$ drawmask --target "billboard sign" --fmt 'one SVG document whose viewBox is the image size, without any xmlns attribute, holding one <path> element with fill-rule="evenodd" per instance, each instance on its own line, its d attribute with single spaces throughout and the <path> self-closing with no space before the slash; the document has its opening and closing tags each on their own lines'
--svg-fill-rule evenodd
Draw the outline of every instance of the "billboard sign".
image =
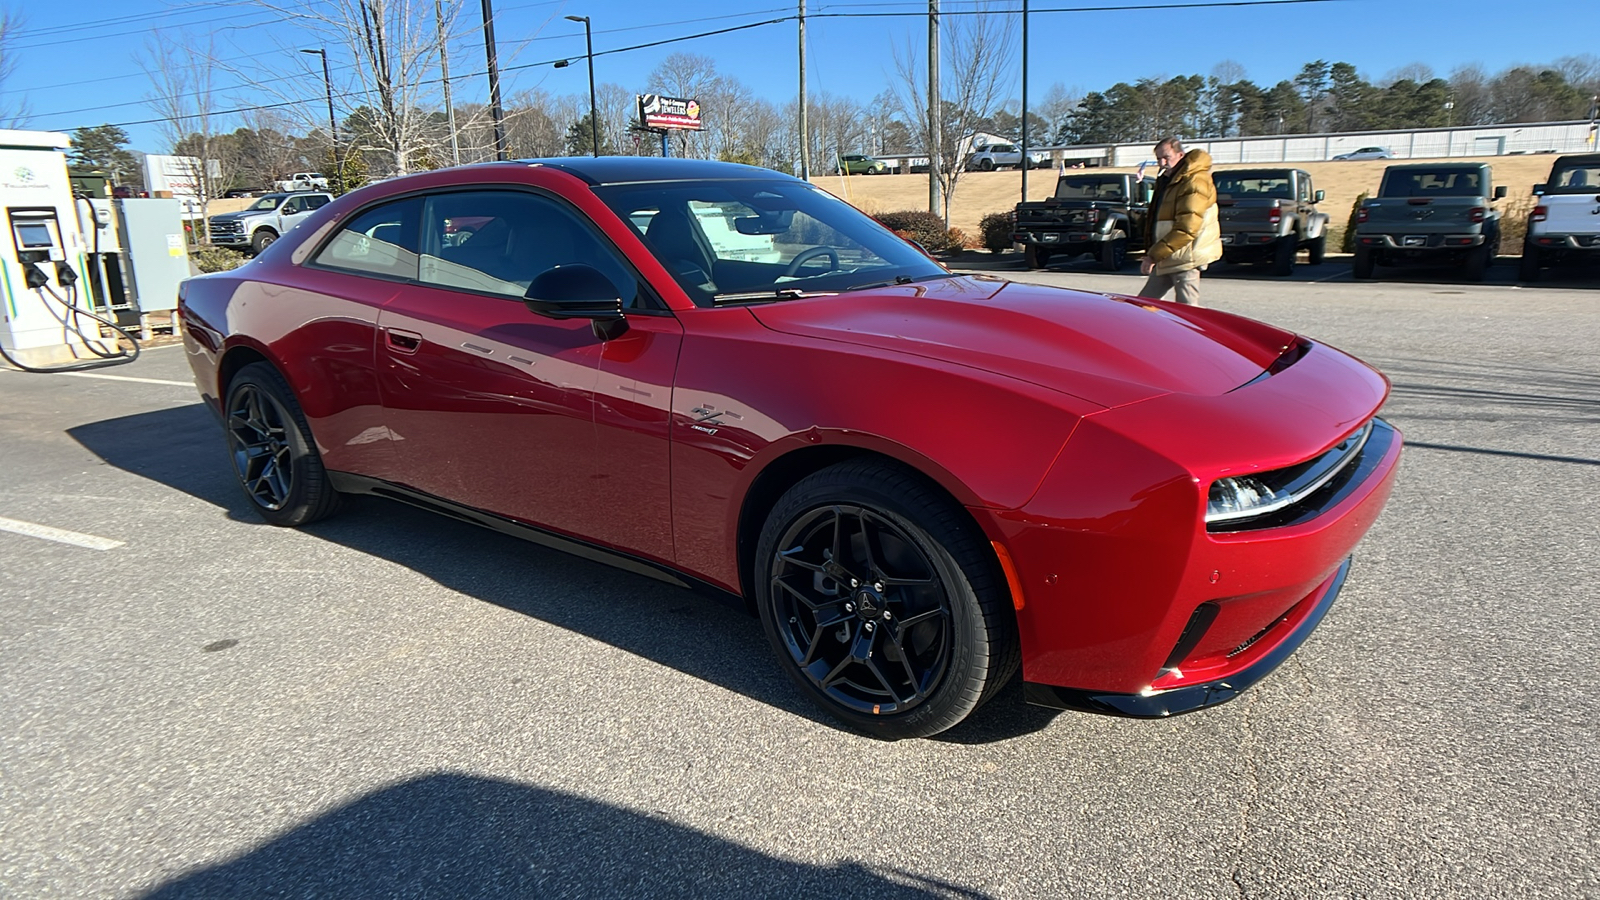
<svg viewBox="0 0 1600 900">
<path fill-rule="evenodd" d="M 639 120 L 646 128 L 660 130 L 701 130 L 701 108 L 696 99 L 673 98 L 655 94 L 638 95 Z"/>
</svg>

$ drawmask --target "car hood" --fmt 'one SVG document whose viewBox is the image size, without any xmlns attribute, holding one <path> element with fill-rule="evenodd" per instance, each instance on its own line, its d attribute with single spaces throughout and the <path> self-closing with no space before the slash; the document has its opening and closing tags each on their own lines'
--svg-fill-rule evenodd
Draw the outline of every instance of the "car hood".
<svg viewBox="0 0 1600 900">
<path fill-rule="evenodd" d="M 984 370 L 1053 389 L 1108 408 L 1171 393 L 1210 395 L 1224 394 L 1259 376 L 1299 340 L 1292 333 L 1226 313 L 1156 301 L 964 276 L 918 284 L 880 288 L 754 307 L 751 313 L 766 327 L 782 333 L 845 342 L 877 350 L 906 353 Z"/>
<path fill-rule="evenodd" d="M 216 222 L 229 222 L 262 215 L 269 214 L 270 211 L 238 211 L 236 212 L 222 213 L 211 216 L 209 221 Z"/>
</svg>

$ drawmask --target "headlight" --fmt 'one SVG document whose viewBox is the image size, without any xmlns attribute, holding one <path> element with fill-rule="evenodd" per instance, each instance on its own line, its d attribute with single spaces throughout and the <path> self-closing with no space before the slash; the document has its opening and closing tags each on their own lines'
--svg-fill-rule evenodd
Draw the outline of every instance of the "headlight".
<svg viewBox="0 0 1600 900">
<path fill-rule="evenodd" d="M 1210 485 L 1205 521 L 1209 527 L 1255 518 L 1290 507 L 1315 493 L 1356 460 L 1373 430 L 1372 422 L 1368 421 L 1338 444 L 1312 460 L 1279 470 L 1218 479 Z"/>
</svg>

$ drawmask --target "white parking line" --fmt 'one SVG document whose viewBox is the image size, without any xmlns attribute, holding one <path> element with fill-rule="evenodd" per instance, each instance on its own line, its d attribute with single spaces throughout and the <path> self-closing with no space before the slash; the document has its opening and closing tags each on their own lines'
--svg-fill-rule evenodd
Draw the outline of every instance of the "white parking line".
<svg viewBox="0 0 1600 900">
<path fill-rule="evenodd" d="M 178 381 L 105 374 L 93 372 L 68 372 L 57 374 L 69 375 L 77 377 L 95 378 L 128 382 L 167 385 L 183 387 L 194 387 L 193 382 Z"/>
<path fill-rule="evenodd" d="M 95 550 L 105 551 L 123 546 L 125 542 L 56 528 L 43 525 L 0 517 L 0 530 Z"/>
</svg>

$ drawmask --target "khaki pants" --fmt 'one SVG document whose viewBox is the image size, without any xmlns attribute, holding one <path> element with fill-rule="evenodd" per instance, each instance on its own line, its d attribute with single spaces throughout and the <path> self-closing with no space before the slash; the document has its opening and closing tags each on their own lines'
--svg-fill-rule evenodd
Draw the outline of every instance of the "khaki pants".
<svg viewBox="0 0 1600 900">
<path fill-rule="evenodd" d="M 1199 283 L 1202 269 L 1196 268 L 1168 274 L 1150 274 L 1146 283 L 1140 292 L 1140 296 L 1156 299 L 1163 299 L 1168 292 L 1175 289 L 1175 300 L 1181 304 L 1199 306 Z"/>
</svg>

